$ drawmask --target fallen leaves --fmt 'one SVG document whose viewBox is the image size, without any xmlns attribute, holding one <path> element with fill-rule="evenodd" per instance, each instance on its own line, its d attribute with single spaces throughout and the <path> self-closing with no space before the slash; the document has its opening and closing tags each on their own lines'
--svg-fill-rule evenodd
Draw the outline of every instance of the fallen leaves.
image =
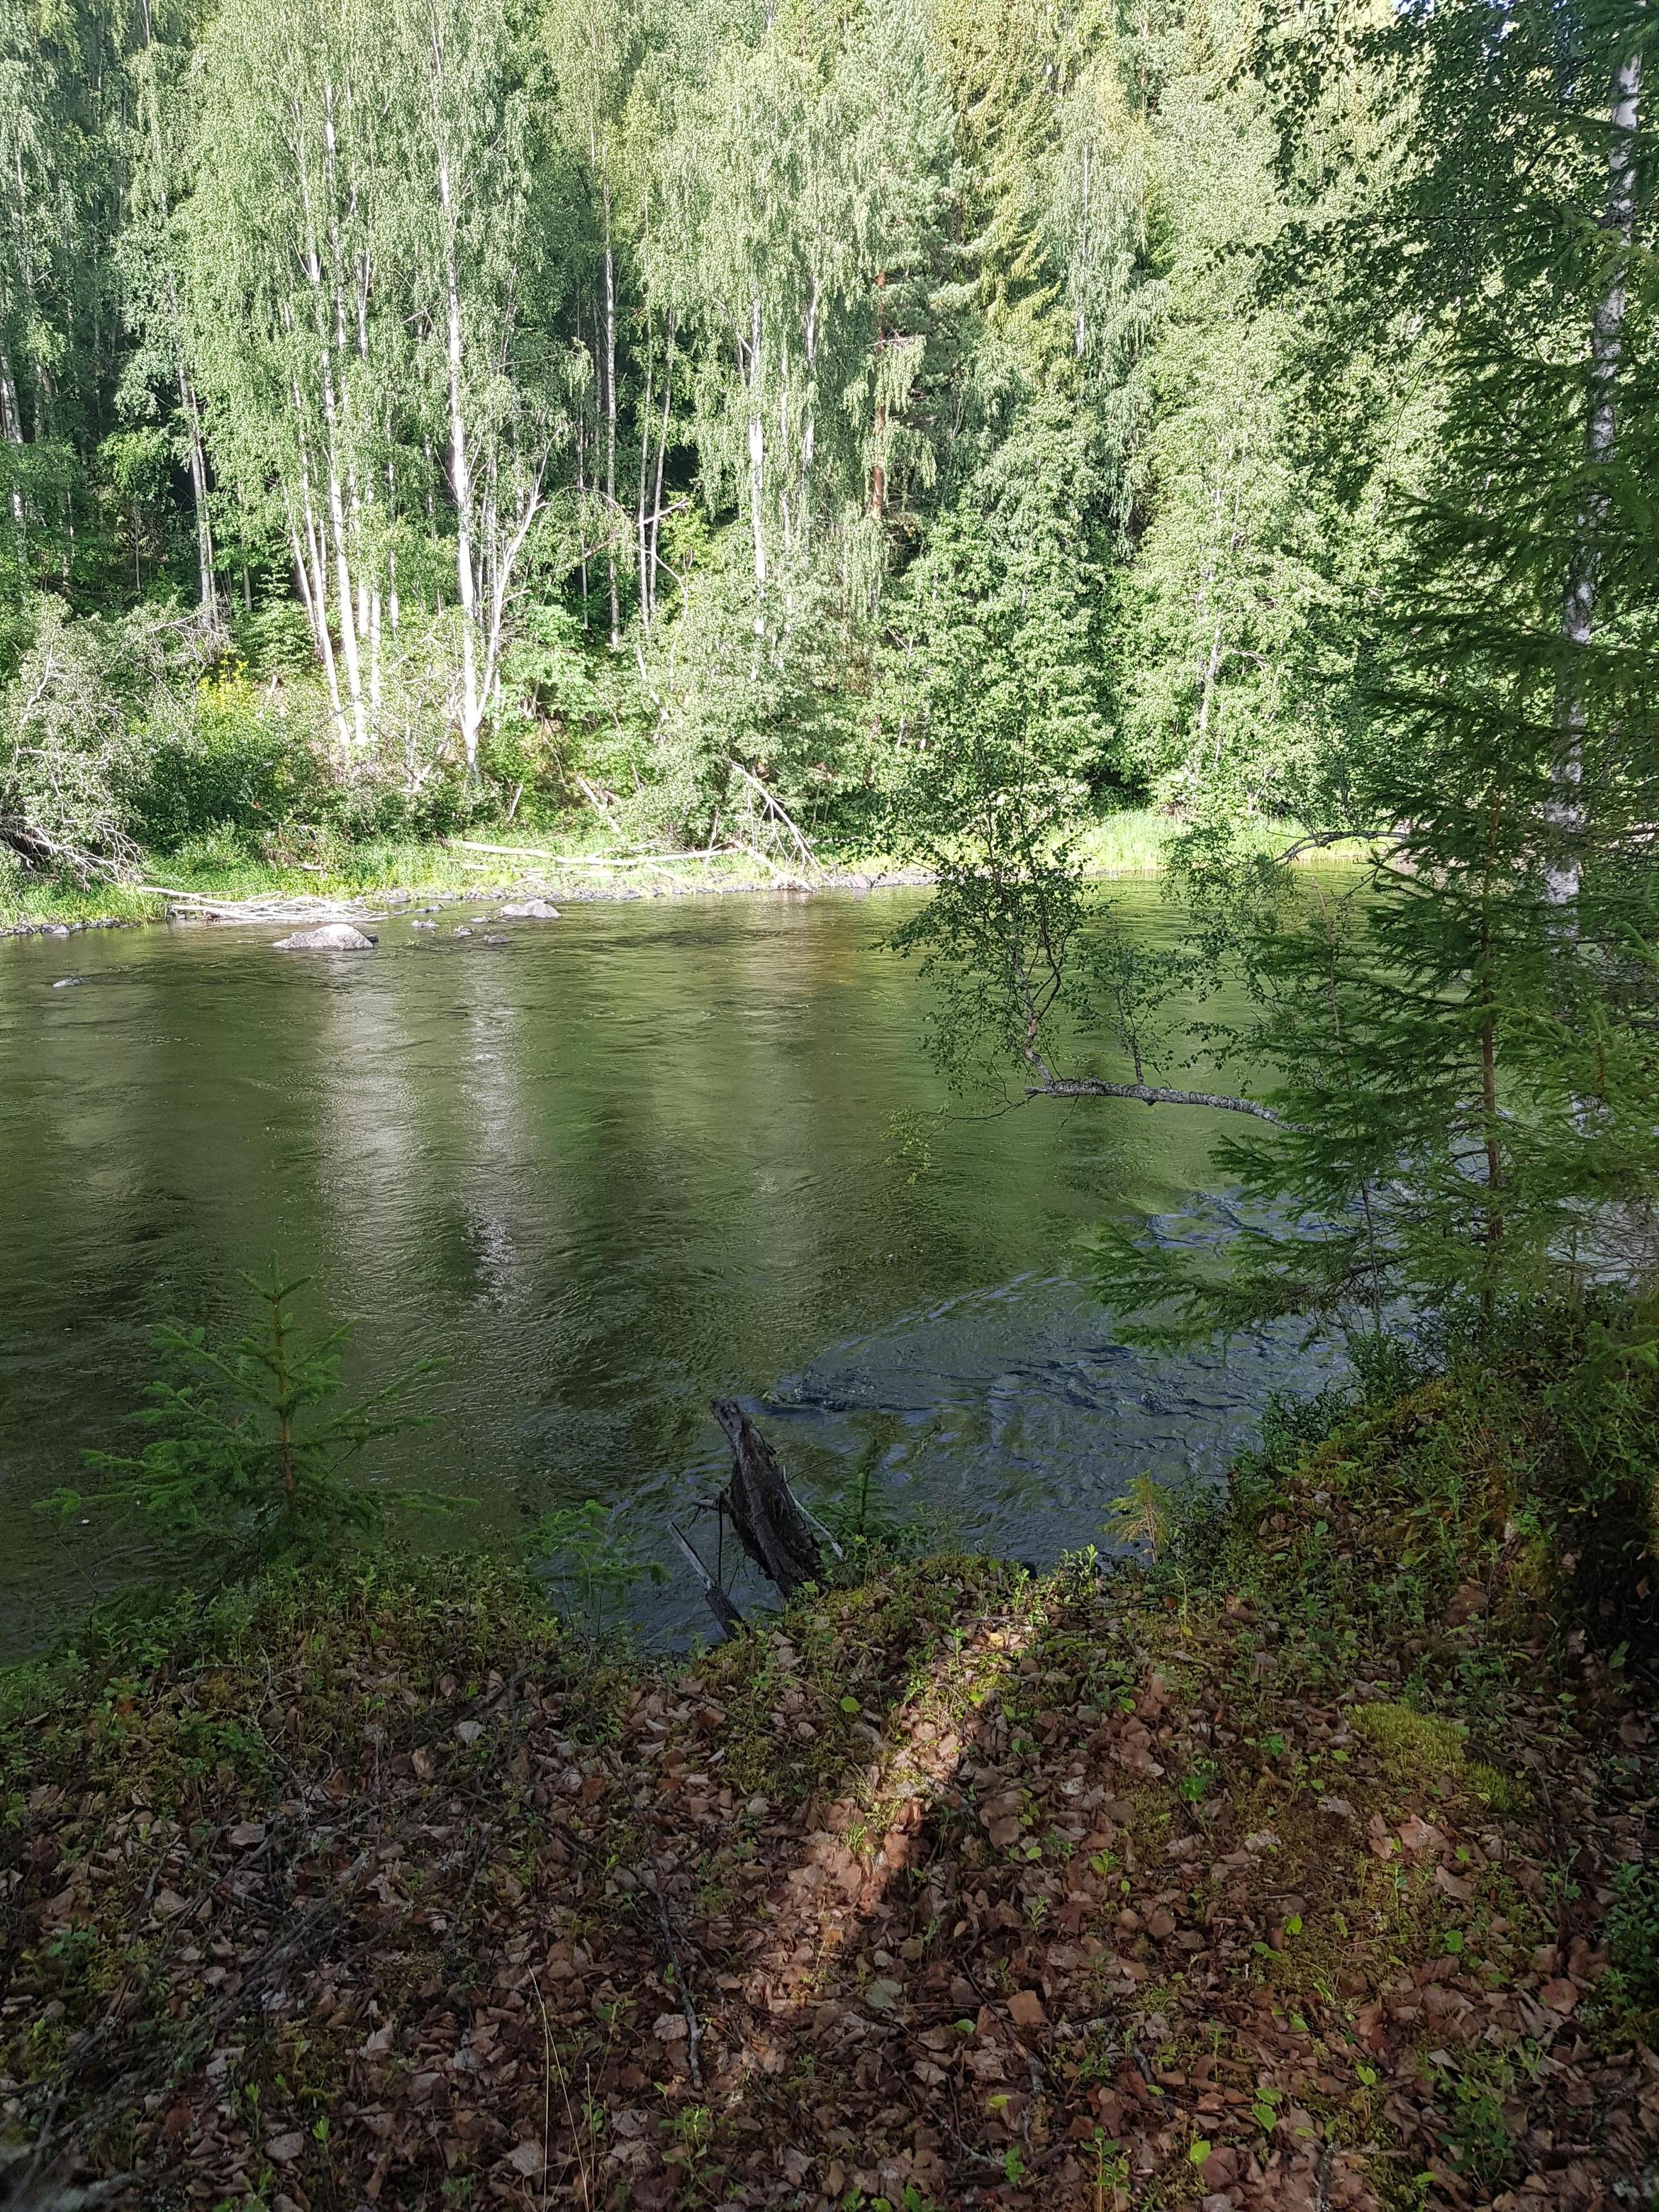
<svg viewBox="0 0 1659 2212">
<path fill-rule="evenodd" d="M 809 2212 L 849 2191 L 941 2207 L 1013 2201 L 1015 2173 L 1061 2212 L 1149 2195 L 1225 2212 L 1364 2212 L 1399 2171 L 1425 2174 L 1431 2204 L 1471 2205 L 1458 2130 L 1486 2096 L 1512 2145 L 1512 2212 L 1584 2207 L 1659 2139 L 1659 2064 L 1585 2041 L 1586 1996 L 1605 1975 L 1595 1903 L 1643 1829 L 1648 1737 L 1538 1682 L 1514 1696 L 1509 1723 L 1565 1809 L 1581 1907 L 1559 1928 L 1541 1814 L 1493 1816 L 1454 1772 L 1396 1771 L 1352 1714 L 1399 1692 L 1419 1654 L 1376 1647 L 1338 1683 L 1311 1677 L 1259 1606 L 1217 1604 L 1177 1625 L 1132 1583 L 1071 1574 L 1033 1583 L 982 1564 L 945 1561 L 890 1574 L 679 1671 L 599 1664 L 459 1595 L 421 1644 L 391 1598 L 330 1615 L 327 1637 L 273 1648 L 273 1672 L 177 1668 L 118 1738 L 86 1717 L 48 1718 L 2 1883 L 20 1942 L 3 2003 L 0 2121 L 38 2126 L 63 2077 L 90 2163 L 131 2149 L 152 2198 L 244 2199 L 267 2161 L 291 2205 L 336 2198 L 432 2212 L 472 2191 L 505 2206 L 728 2203 Z M 246 1715 L 266 1697 L 280 1762 L 188 1771 L 176 1752 L 205 1708 Z M 1505 2107 L 1503 2068 L 1532 2087 Z"/>
</svg>

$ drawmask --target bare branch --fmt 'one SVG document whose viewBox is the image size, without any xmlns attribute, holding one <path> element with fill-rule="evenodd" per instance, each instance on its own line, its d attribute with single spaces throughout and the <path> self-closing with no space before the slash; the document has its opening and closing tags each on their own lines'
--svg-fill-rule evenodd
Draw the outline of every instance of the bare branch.
<svg viewBox="0 0 1659 2212">
<path fill-rule="evenodd" d="M 1025 1096 L 1065 1098 L 1112 1097 L 1128 1099 L 1149 1105 L 1166 1104 L 1206 1107 L 1249 1115 L 1278 1127 L 1296 1127 L 1261 1102 L 1237 1096 L 1150 1085 L 1142 1083 L 1118 1084 L 1091 1079 L 1068 1079 L 1051 1077 L 1042 1084 L 1026 1086 Z"/>
<path fill-rule="evenodd" d="M 1403 830 L 1373 830 L 1342 829 L 1307 834 L 1276 857 L 1278 865 L 1286 864 L 1304 850 L 1324 848 L 1346 842 L 1403 843 L 1407 841 L 1408 833 Z"/>
</svg>

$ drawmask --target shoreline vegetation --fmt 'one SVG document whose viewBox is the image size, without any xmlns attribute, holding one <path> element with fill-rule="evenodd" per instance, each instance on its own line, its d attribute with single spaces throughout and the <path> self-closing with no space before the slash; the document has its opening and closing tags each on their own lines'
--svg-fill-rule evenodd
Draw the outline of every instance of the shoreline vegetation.
<svg viewBox="0 0 1659 2212">
<path fill-rule="evenodd" d="M 1334 2212 L 1334 2208 L 1590 2208 L 1650 2201 L 1659 2171 L 1659 1882 L 1644 1855 L 1658 1781 L 1649 1504 L 1641 1484 L 1587 1488 L 1551 1360 L 1535 1350 L 1421 1383 L 1380 1407 L 1285 1407 L 1207 1507 L 1138 1491 L 1131 1557 L 1077 1557 L 1042 1575 L 986 1559 L 869 1553 L 848 1577 L 709 1653 L 650 1658 L 556 1618 L 533 1573 L 497 1561 L 369 1556 L 165 1607 L 0 1680 L 1 1886 L 9 1972 L 0 2015 L 0 2124 L 41 2207 L 101 2179 L 111 2203 L 309 2212 L 354 2205 L 862 2208 L 910 2212 L 1042 2200 L 1060 2211 Z"/>
<path fill-rule="evenodd" d="M 175 921 L 259 922 L 328 909 L 353 909 L 419 897 L 456 902 L 537 891 L 570 902 L 786 890 L 864 890 L 929 884 L 934 876 L 890 854 L 805 846 L 791 864 L 748 849 L 689 850 L 556 832 L 515 837 L 510 826 L 470 836 L 346 845 L 327 861 L 288 866 L 247 857 L 206 861 L 148 855 L 132 882 L 73 883 L 0 877 L 0 938 Z M 1147 807 L 1095 817 L 1076 834 L 1076 853 L 1086 878 L 1097 880 L 1158 876 L 1181 822 Z M 1368 848 L 1357 838 L 1343 847 L 1314 847 L 1296 854 L 1297 864 L 1329 869 L 1355 863 Z M 1264 854 L 1289 850 L 1303 836 L 1297 823 L 1261 820 L 1254 836 Z"/>
</svg>

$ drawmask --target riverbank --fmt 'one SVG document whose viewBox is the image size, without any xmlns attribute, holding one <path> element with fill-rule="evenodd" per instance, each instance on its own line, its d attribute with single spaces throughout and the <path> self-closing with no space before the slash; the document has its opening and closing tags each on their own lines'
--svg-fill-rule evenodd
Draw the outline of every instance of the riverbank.
<svg viewBox="0 0 1659 2212">
<path fill-rule="evenodd" d="M 489 1564 L 367 1565 L 232 1598 L 9 1682 L 4 1724 L 6 1986 L 0 2004 L 0 2114 L 18 2141 L 44 2127 L 67 2172 L 125 2175 L 115 2204 L 738 2206 L 918 2208 L 1044 2201 L 1057 2208 L 1589 2207 L 1647 2199 L 1659 2142 L 1659 1884 L 1645 1853 L 1658 1782 L 1647 1575 L 1605 1539 L 1607 1511 L 1550 1522 L 1549 1490 L 1571 1473 L 1531 1377 L 1433 1384 L 1307 1447 L 1242 1465 L 1225 1510 L 1158 1529 L 1156 1564 L 1030 1575 L 980 1559 L 891 1564 L 689 1664 L 595 1651 L 548 1615 L 532 1580 Z"/>
<path fill-rule="evenodd" d="M 145 856 L 133 881 L 80 885 L 0 878 L 0 936 L 50 933 L 180 920 L 258 920 L 326 907 L 344 915 L 419 900 L 459 901 L 540 894 L 565 902 L 776 890 L 854 890 L 927 883 L 927 875 L 883 854 L 787 853 L 764 857 L 745 849 L 706 853 L 650 848 L 582 836 L 542 837 L 517 835 L 509 828 L 489 835 L 422 843 L 368 843 L 343 846 L 328 863 L 284 865 L 236 857 Z M 1091 821 L 1080 830 L 1076 848 L 1089 873 L 1100 878 L 1156 875 L 1178 824 L 1151 810 L 1127 810 Z M 1285 850 L 1298 836 L 1294 824 L 1259 824 L 1261 849 Z"/>
</svg>

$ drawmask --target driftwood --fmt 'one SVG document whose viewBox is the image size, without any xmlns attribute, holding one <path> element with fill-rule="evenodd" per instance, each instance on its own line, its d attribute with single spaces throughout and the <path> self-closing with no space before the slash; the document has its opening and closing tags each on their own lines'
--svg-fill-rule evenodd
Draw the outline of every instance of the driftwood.
<svg viewBox="0 0 1659 2212">
<path fill-rule="evenodd" d="M 839 1547 L 799 1504 L 771 1447 L 735 1401 L 714 1400 L 712 1410 L 733 1449 L 732 1473 L 719 1501 L 750 1559 L 786 1597 L 822 1576 L 822 1552 L 826 1546 L 839 1556 Z"/>
</svg>

